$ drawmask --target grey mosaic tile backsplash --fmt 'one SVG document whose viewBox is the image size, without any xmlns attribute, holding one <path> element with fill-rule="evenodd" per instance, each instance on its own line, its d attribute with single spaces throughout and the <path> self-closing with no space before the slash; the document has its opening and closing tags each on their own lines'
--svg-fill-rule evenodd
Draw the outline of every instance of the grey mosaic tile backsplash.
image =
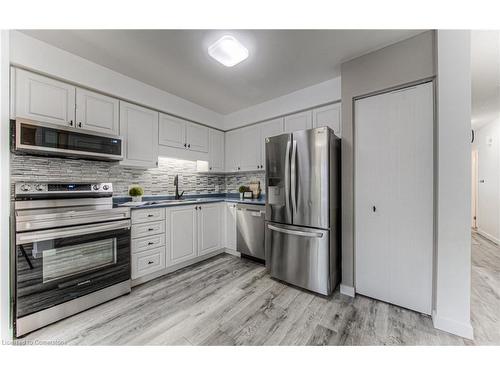
<svg viewBox="0 0 500 375">
<path fill-rule="evenodd" d="M 114 195 L 119 196 L 127 195 L 129 186 L 135 184 L 140 184 L 144 189 L 146 195 L 173 195 L 175 191 L 173 184 L 174 176 L 179 173 L 179 189 L 187 194 L 227 193 L 236 193 L 240 185 L 247 185 L 254 180 L 260 181 L 262 193 L 265 193 L 265 172 L 253 172 L 223 175 L 200 173 L 196 172 L 196 162 L 166 158 L 160 158 L 158 168 L 145 170 L 121 166 L 117 163 L 97 161 L 78 160 L 28 155 L 20 155 L 11 153 L 11 182 L 34 181 L 89 182 L 113 182 Z"/>
</svg>

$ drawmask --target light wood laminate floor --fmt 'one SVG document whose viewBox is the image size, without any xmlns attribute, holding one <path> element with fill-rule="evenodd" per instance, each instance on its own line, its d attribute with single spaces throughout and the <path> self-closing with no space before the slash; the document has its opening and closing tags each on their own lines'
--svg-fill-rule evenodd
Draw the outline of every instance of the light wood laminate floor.
<svg viewBox="0 0 500 375">
<path fill-rule="evenodd" d="M 475 332 L 475 341 L 465 340 L 433 328 L 431 318 L 421 314 L 358 295 L 352 298 L 336 293 L 328 299 L 294 288 L 271 279 L 261 265 L 226 254 L 221 255 L 134 288 L 131 293 L 27 335 L 27 340 L 61 340 L 67 344 L 90 345 L 449 345 L 500 344 L 500 251 L 493 243 L 473 233 L 472 296 L 472 321 Z"/>
</svg>

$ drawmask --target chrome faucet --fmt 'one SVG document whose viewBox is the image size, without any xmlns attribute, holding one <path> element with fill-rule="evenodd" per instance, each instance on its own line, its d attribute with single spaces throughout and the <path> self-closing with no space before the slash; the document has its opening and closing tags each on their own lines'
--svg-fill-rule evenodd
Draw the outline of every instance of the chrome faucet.
<svg viewBox="0 0 500 375">
<path fill-rule="evenodd" d="M 184 191 L 182 191 L 179 195 L 178 186 L 178 174 L 174 177 L 175 195 L 175 200 L 177 200 L 181 199 L 184 193 Z"/>
</svg>

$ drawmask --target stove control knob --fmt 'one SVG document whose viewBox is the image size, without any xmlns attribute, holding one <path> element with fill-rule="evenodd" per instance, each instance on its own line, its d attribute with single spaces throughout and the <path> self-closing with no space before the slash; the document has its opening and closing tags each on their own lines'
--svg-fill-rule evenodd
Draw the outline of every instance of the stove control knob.
<svg viewBox="0 0 500 375">
<path fill-rule="evenodd" d="M 109 186 L 105 184 L 104 186 L 103 184 L 103 189 L 106 190 L 110 189 L 109 188 Z"/>
<path fill-rule="evenodd" d="M 30 185 L 26 184 L 22 184 L 24 185 L 21 185 L 20 189 L 25 192 L 29 191 L 30 189 Z"/>
<path fill-rule="evenodd" d="M 42 191 L 44 190 L 44 186 L 40 184 L 37 184 L 35 187 L 36 190 L 38 191 Z"/>
<path fill-rule="evenodd" d="M 99 189 L 99 185 L 95 184 L 92 186 L 93 190 L 98 191 Z"/>
</svg>

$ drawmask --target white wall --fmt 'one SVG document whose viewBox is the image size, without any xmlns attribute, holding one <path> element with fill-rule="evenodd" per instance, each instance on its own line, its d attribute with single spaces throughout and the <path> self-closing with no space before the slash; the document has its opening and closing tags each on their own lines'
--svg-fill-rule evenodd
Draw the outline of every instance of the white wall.
<svg viewBox="0 0 500 375">
<path fill-rule="evenodd" d="M 221 129 L 223 125 L 223 117 L 218 113 L 166 92 L 116 72 L 87 60 L 16 31 L 10 31 L 10 60 L 12 64 L 23 67 L 94 89 L 127 100 L 194 121 Z"/>
<path fill-rule="evenodd" d="M 10 208 L 9 155 L 9 47 L 9 31 L 3 30 L 0 33 L 0 322 L 1 338 L 4 340 L 10 340 L 12 336 L 10 330 L 10 320 L 9 316 L 10 312 L 9 255 L 9 218 Z"/>
<path fill-rule="evenodd" d="M 472 339 L 473 331 L 470 321 L 471 239 L 470 223 L 471 199 L 471 150 L 470 137 L 471 103 L 470 31 L 441 30 L 437 32 L 437 121 L 437 215 L 436 232 L 437 250 L 435 268 L 435 309 L 433 313 L 434 327 Z"/>
<path fill-rule="evenodd" d="M 229 130 L 238 127 L 262 121 L 305 109 L 336 101 L 340 101 L 341 97 L 341 81 L 340 76 L 332 79 L 291 93 L 244 109 L 224 116 L 224 129 Z"/>
<path fill-rule="evenodd" d="M 478 200 L 477 215 L 477 226 L 479 233 L 498 243 L 500 242 L 500 149 L 499 145 L 500 137 L 500 118 L 497 119 L 476 131 L 474 146 L 478 153 L 478 189 L 477 196 Z M 479 182 L 484 180 L 484 183 Z"/>
</svg>

